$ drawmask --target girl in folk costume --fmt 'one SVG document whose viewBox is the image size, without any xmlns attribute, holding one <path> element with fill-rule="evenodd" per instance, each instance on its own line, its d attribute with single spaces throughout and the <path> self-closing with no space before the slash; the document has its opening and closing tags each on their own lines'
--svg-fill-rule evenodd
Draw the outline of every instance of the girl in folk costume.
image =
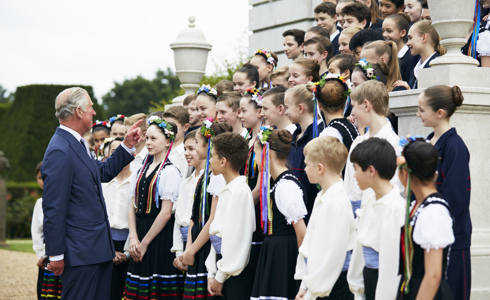
<svg viewBox="0 0 490 300">
<path fill-rule="evenodd" d="M 272 88 L 271 76 L 273 72 L 277 66 L 278 60 L 276 54 L 265 49 L 258 49 L 250 61 L 250 63 L 256 67 L 258 71 L 259 75 L 259 85 L 261 88 L 265 88 L 269 89 Z"/>
<path fill-rule="evenodd" d="M 175 253 L 176 257 L 174 261 L 174 266 L 185 272 L 186 268 L 182 263 L 182 255 L 184 252 L 188 238 L 189 225 L 192 213 L 192 208 L 194 201 L 194 196 L 196 185 L 199 179 L 204 172 L 205 160 L 198 157 L 195 145 L 195 141 L 196 129 L 187 134 L 184 138 L 184 146 L 185 150 L 184 154 L 190 168 L 194 168 L 194 172 L 187 178 L 183 180 L 180 187 L 179 196 L 175 213 L 175 220 L 173 241 L 173 245 L 171 251 Z"/>
<path fill-rule="evenodd" d="M 241 111 L 239 117 L 241 118 L 243 127 L 250 129 L 250 138 L 248 141 L 249 148 L 248 157 L 244 167 L 240 169 L 240 174 L 245 176 L 247 179 L 247 183 L 252 192 L 254 198 L 255 212 L 255 229 L 252 241 L 252 248 L 248 265 L 251 270 L 252 274 L 255 274 L 259 254 L 264 237 L 264 235 L 260 228 L 260 205 L 258 200 L 259 190 L 258 182 L 260 170 L 260 158 L 255 156 L 254 145 L 258 138 L 258 134 L 263 120 L 261 116 L 263 101 L 262 95 L 260 91 L 254 88 L 249 88 L 240 101 L 240 107 Z M 250 278 L 250 288 L 252 288 L 253 282 L 253 278 Z"/>
<path fill-rule="evenodd" d="M 211 138 L 224 132 L 231 132 L 232 128 L 229 124 L 213 122 L 212 119 L 207 119 L 195 135 L 195 150 L 198 159 L 205 162 L 204 171 L 197 182 L 194 192 L 192 210 L 188 228 L 187 243 L 185 250 L 180 260 L 187 272 L 184 289 L 184 298 L 189 299 L 217 299 L 208 292 L 207 285 L 208 272 L 205 265 L 205 261 L 210 251 L 211 244 L 209 236 L 209 227 L 213 220 L 218 200 L 219 194 L 226 184 L 222 175 L 214 176 L 211 171 L 209 164 L 211 149 Z"/>
<path fill-rule="evenodd" d="M 148 155 L 139 170 L 133 173 L 131 181 L 131 189 L 134 193 L 133 204 L 129 210 L 129 221 L 130 259 L 125 290 L 125 299 L 139 299 L 143 298 L 160 299 L 181 299 L 182 295 L 183 277 L 182 273 L 173 266 L 174 255 L 170 251 L 173 239 L 174 216 L 172 212 L 173 203 L 177 201 L 181 179 L 178 169 L 168 160 L 177 128 L 175 124 L 166 122 L 158 117 L 153 117 L 148 120 L 149 126 L 146 135 L 146 146 L 148 150 Z"/>
<path fill-rule="evenodd" d="M 407 203 L 406 222 L 403 228 L 401 237 L 400 272 L 402 276 L 398 293 L 397 299 L 454 299 L 445 278 L 451 244 L 455 241 L 453 233 L 453 221 L 449 205 L 435 188 L 434 179 L 437 175 L 436 170 L 438 166 L 438 154 L 436 149 L 429 143 L 422 138 L 409 138 L 401 141 L 405 146 L 401 155 L 398 159 L 400 180 L 404 183 L 407 191 Z M 410 190 L 415 196 L 416 201 L 411 201 Z"/>
<path fill-rule="evenodd" d="M 304 201 L 305 196 L 300 182 L 286 166 L 287 158 L 291 144 L 292 136 L 288 130 L 277 130 L 273 127 L 264 126 L 259 133 L 259 138 L 255 145 L 256 155 L 261 155 L 262 159 L 260 190 L 260 205 L 261 225 L 259 229 L 266 235 L 259 255 L 257 268 L 255 276 L 251 299 L 293 299 L 296 295 L 299 284 L 294 278 L 298 248 L 302 243 L 306 228 L 303 219 L 307 213 Z"/>
<path fill-rule="evenodd" d="M 197 94 L 196 103 L 197 108 L 198 112 L 198 116 L 201 122 L 208 118 L 215 119 L 217 114 L 216 110 L 216 106 L 218 95 L 216 89 L 212 88 L 208 85 L 203 84 L 196 93 Z"/>
</svg>

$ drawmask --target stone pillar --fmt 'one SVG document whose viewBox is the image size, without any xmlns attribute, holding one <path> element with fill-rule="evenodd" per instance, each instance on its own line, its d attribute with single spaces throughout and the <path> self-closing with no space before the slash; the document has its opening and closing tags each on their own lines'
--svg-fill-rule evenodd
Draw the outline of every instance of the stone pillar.
<svg viewBox="0 0 490 300">
<path fill-rule="evenodd" d="M 417 110 L 417 99 L 423 89 L 436 85 L 457 85 L 461 88 L 464 98 L 463 104 L 451 118 L 451 126 L 455 127 L 469 149 L 470 155 L 470 168 L 472 183 L 470 210 L 473 227 L 471 253 L 472 275 L 472 288 L 471 299 L 490 299 L 490 218 L 486 215 L 490 208 L 490 202 L 488 201 L 487 178 L 490 178 L 490 140 L 487 132 L 490 127 L 490 68 L 477 68 L 478 62 L 472 58 L 461 54 L 460 49 L 466 42 L 465 36 L 472 26 L 475 1 L 471 0 L 429 0 L 429 4 L 433 25 L 441 36 L 441 42 L 448 50 L 447 54 L 432 61 L 431 68 L 419 70 L 419 89 L 399 92 L 390 93 L 390 110 L 399 117 L 399 135 L 404 136 L 408 134 L 426 136 L 433 128 L 425 128 L 416 116 Z"/>
<path fill-rule="evenodd" d="M 170 48 L 174 51 L 174 61 L 176 69 L 176 73 L 181 83 L 180 87 L 185 91 L 184 95 L 174 98 L 172 104 L 166 106 L 182 105 L 184 98 L 188 95 L 196 92 L 199 87 L 199 84 L 205 72 L 208 56 L 208 52 L 212 49 L 212 45 L 207 41 L 203 33 L 199 30 L 195 28 L 195 23 L 196 19 L 193 15 L 188 17 L 189 23 L 188 27 L 179 33 L 176 40 L 170 44 Z"/>
<path fill-rule="evenodd" d="M 8 159 L 3 155 L 5 154 L 0 150 L 0 248 L 9 246 L 6 242 L 7 233 L 6 220 L 7 193 L 6 182 L 3 176 L 10 168 Z"/>
<path fill-rule="evenodd" d="M 289 29 L 300 29 L 305 31 L 310 28 L 317 25 L 314 19 L 314 8 L 323 1 L 321 0 L 281 0 L 277 1 L 261 0 L 248 0 L 252 8 L 249 13 L 249 30 L 253 32 L 249 40 L 249 55 L 253 55 L 253 52 L 259 48 L 264 48 L 277 54 L 279 59 L 278 66 L 290 65 L 292 60 L 288 60 L 284 53 L 282 33 Z"/>
</svg>

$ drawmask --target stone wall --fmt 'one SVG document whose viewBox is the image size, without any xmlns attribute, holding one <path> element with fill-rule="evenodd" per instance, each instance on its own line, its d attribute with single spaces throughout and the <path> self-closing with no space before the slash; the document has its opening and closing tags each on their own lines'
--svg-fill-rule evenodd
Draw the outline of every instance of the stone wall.
<svg viewBox="0 0 490 300">
<path fill-rule="evenodd" d="M 322 0 L 280 0 L 274 1 L 254 0 L 250 0 L 249 4 L 253 6 L 249 13 L 249 30 L 253 32 L 249 40 L 249 54 L 253 56 L 253 52 L 259 48 L 264 48 L 277 54 L 279 59 L 278 66 L 289 65 L 290 62 L 285 55 L 283 49 L 283 38 L 282 33 L 289 29 L 297 29 L 306 30 L 316 25 L 314 18 L 314 9 Z"/>
</svg>

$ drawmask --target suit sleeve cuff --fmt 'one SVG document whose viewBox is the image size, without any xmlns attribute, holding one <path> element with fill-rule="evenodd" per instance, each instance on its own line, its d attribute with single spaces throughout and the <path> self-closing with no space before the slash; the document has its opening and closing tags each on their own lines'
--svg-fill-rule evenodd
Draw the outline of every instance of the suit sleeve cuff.
<svg viewBox="0 0 490 300">
<path fill-rule="evenodd" d="M 134 155 L 135 151 L 136 151 L 135 148 L 136 147 L 129 148 L 123 143 L 121 143 L 121 145 L 129 154 Z"/>
<path fill-rule="evenodd" d="M 64 259 L 64 254 L 60 254 L 62 255 L 49 256 L 49 260 L 52 261 L 60 261 Z"/>
<path fill-rule="evenodd" d="M 218 271 L 215 277 L 215 278 L 218 282 L 223 283 L 227 280 L 230 276 L 226 274 L 219 270 Z"/>
</svg>

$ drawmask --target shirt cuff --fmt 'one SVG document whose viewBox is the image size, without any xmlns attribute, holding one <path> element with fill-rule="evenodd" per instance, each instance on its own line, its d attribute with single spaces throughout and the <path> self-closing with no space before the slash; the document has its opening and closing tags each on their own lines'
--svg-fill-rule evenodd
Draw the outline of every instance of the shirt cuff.
<svg viewBox="0 0 490 300">
<path fill-rule="evenodd" d="M 62 255 L 49 256 L 49 260 L 52 261 L 60 261 L 64 259 L 64 254 L 60 254 Z"/>
<path fill-rule="evenodd" d="M 318 298 L 316 297 L 309 291 L 307 291 L 307 292 L 303 299 L 306 300 L 314 300 Z"/>
<path fill-rule="evenodd" d="M 213 273 L 208 271 L 208 276 L 206 277 L 211 278 L 215 278 L 215 275 L 217 275 Z"/>
<path fill-rule="evenodd" d="M 215 277 L 215 278 L 218 282 L 223 283 L 227 280 L 230 276 L 226 274 L 219 270 L 218 271 Z"/>
<path fill-rule="evenodd" d="M 305 283 L 303 282 L 305 281 L 302 281 L 300 287 L 300 289 L 303 289 L 308 290 L 308 289 Z"/>
<path fill-rule="evenodd" d="M 134 155 L 135 151 L 135 147 L 129 148 L 125 145 L 123 144 L 125 143 L 121 143 L 121 145 L 129 154 Z"/>
</svg>

